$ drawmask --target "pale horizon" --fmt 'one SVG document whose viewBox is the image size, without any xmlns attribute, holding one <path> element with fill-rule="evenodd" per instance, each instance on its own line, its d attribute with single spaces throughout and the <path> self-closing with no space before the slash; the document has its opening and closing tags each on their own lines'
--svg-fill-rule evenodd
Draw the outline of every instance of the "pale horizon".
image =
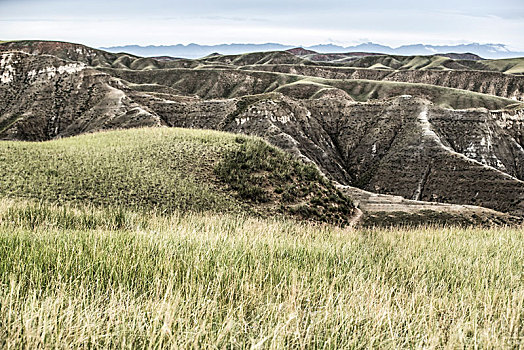
<svg viewBox="0 0 524 350">
<path fill-rule="evenodd" d="M 231 0 L 216 2 L 205 0 L 196 0 L 189 3 L 163 0 L 143 1 L 107 1 L 95 0 L 88 2 L 57 0 L 0 0 L 0 40 L 12 40 L 35 39 L 75 42 L 95 47 L 134 45 L 170 45 L 195 43 L 201 45 L 212 45 L 234 43 L 277 43 L 293 46 L 309 46 L 321 44 L 333 44 L 343 46 L 352 46 L 367 42 L 371 42 L 392 47 L 415 44 L 440 45 L 452 45 L 473 43 L 506 45 L 511 51 L 524 51 L 524 43 L 520 35 L 524 30 L 524 4 L 517 0 L 502 0 L 496 3 L 484 0 L 477 1 L 467 0 L 458 4 L 451 0 L 443 0 L 435 4 L 428 4 L 407 0 L 398 1 L 393 4 L 385 0 L 363 1 L 346 1 L 330 0 L 322 2 L 289 0 L 260 2 Z"/>
</svg>

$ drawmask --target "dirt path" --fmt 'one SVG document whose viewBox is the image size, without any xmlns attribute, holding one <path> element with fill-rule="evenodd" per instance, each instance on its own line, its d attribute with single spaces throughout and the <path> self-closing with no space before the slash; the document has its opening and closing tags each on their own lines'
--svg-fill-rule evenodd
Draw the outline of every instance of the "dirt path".
<svg viewBox="0 0 524 350">
<path fill-rule="evenodd" d="M 355 215 L 350 221 L 348 225 L 349 227 L 354 228 L 358 225 L 363 215 L 363 213 L 359 208 L 355 208 Z"/>
</svg>

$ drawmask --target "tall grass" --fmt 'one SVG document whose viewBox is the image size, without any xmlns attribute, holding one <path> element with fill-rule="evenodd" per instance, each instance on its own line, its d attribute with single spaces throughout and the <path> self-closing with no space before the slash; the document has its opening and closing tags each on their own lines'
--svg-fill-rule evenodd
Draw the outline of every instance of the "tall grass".
<svg viewBox="0 0 524 350">
<path fill-rule="evenodd" d="M 150 216 L 124 211 L 120 213 L 89 208 L 79 209 L 3 201 L 0 205 L 0 348 L 98 348 L 102 347 L 149 348 L 216 348 L 249 347 L 257 348 L 308 347 L 322 348 L 473 347 L 481 348 L 522 346 L 524 338 L 524 231 L 516 229 L 482 229 L 431 228 L 363 231 L 299 224 L 291 221 L 254 219 L 237 216 L 175 213 L 169 216 Z"/>
</svg>

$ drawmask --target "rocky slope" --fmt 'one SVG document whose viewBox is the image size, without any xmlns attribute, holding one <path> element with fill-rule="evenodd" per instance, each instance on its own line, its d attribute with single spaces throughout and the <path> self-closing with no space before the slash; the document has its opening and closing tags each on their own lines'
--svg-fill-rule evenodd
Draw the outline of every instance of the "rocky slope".
<svg viewBox="0 0 524 350">
<path fill-rule="evenodd" d="M 0 89 L 0 139 L 17 139 L 33 141 L 47 140 L 60 137 L 77 135 L 81 133 L 114 128 L 128 128 L 140 126 L 158 126 L 162 124 L 159 118 L 128 98 L 121 89 L 122 83 L 117 79 L 91 68 L 80 62 L 65 61 L 53 56 L 37 56 L 19 52 L 0 54 L 1 85 Z"/>
<path fill-rule="evenodd" d="M 0 45 L 0 138 L 15 140 L 47 140 L 100 130 L 141 126 L 164 126 L 211 129 L 261 136 L 275 145 L 317 165 L 326 176 L 338 183 L 358 199 L 367 223 L 406 221 L 421 222 L 444 218 L 451 222 L 514 223 L 524 216 L 524 140 L 523 130 L 524 110 L 517 100 L 522 98 L 522 76 L 475 70 L 433 70 L 428 67 L 396 70 L 322 66 L 289 53 L 261 53 L 232 56 L 216 55 L 198 60 L 160 60 L 139 58 L 88 50 L 75 44 L 37 43 Z M 382 196 L 362 195 L 362 190 L 382 194 Z M 449 203 L 457 205 L 426 204 L 427 202 Z"/>
<path fill-rule="evenodd" d="M 16 51 L 28 53 L 34 55 L 51 55 L 66 60 L 80 62 L 92 67 L 106 67 L 136 69 L 154 69 L 170 67 L 195 67 L 199 65 L 197 61 L 182 59 L 166 60 L 140 57 L 124 53 L 112 53 L 88 47 L 84 45 L 64 42 L 44 41 L 13 41 L 0 44 L 0 52 L 9 52 Z"/>
</svg>

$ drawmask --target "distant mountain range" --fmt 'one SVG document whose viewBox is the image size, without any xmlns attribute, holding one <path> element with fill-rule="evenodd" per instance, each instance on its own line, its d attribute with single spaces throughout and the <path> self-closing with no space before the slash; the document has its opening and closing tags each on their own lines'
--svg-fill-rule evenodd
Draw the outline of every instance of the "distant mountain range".
<svg viewBox="0 0 524 350">
<path fill-rule="evenodd" d="M 345 47 L 332 44 L 323 44 L 306 47 L 304 48 L 321 53 L 368 52 L 401 55 L 429 55 L 449 53 L 472 53 L 488 59 L 494 59 L 520 57 L 524 57 L 524 52 L 516 52 L 509 50 L 504 44 L 480 44 L 476 43 L 446 46 L 418 44 L 402 46 L 395 48 L 370 42 L 352 46 Z M 206 56 L 213 53 L 228 54 L 240 54 L 249 52 L 272 51 L 287 50 L 298 46 L 295 45 L 286 45 L 275 43 L 268 43 L 264 44 L 230 44 L 208 45 L 191 44 L 187 45 L 177 44 L 178 45 L 145 46 L 133 45 L 106 47 L 100 48 L 110 52 L 124 52 L 141 56 L 149 57 L 158 56 L 166 56 L 190 58 L 197 58 Z"/>
</svg>

